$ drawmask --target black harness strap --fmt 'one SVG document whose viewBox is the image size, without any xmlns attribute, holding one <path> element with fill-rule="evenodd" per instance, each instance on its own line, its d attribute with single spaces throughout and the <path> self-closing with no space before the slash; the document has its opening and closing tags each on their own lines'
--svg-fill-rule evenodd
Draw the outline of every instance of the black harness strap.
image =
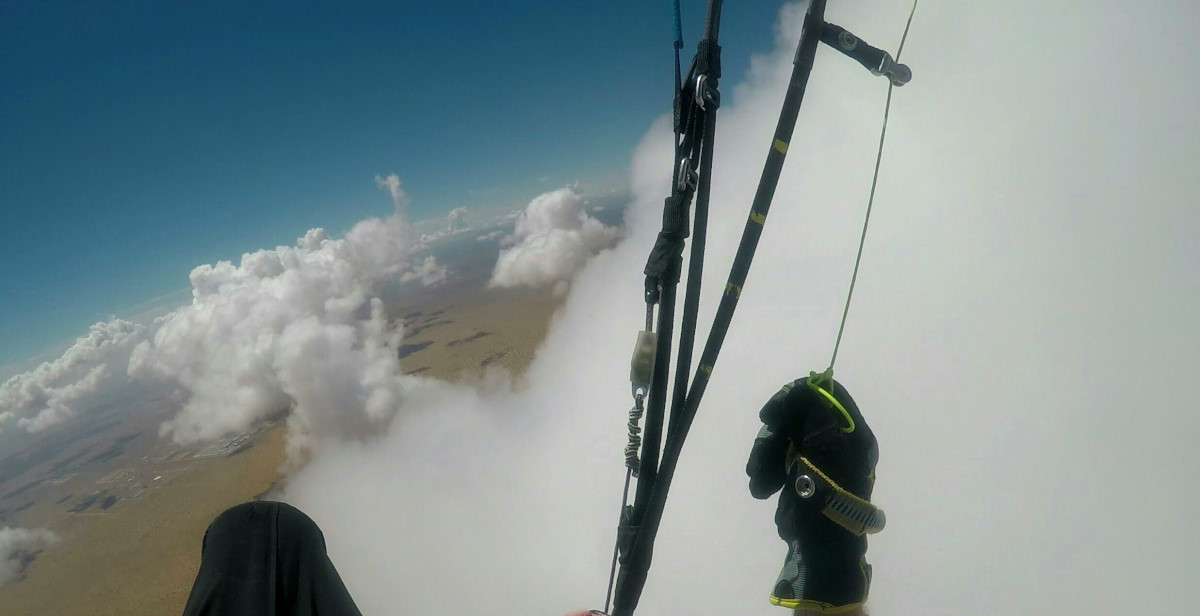
<svg viewBox="0 0 1200 616">
<path fill-rule="evenodd" d="M 663 225 L 646 264 L 645 296 L 648 306 L 658 303 L 656 358 L 669 358 L 671 354 L 677 286 L 680 279 L 684 241 L 689 235 L 689 227 L 693 238 L 681 331 L 677 380 L 671 414 L 671 425 L 675 424 L 685 396 L 696 327 L 706 234 L 715 130 L 715 116 L 719 103 L 717 84 L 720 73 L 720 48 L 717 42 L 723 0 L 709 0 L 705 31 L 686 79 L 676 93 L 677 144 L 672 193 L 664 202 Z M 650 561 L 650 553 L 658 523 L 654 522 L 648 536 L 643 536 L 645 516 L 651 507 L 658 476 L 659 456 L 670 375 L 670 361 L 656 361 L 647 398 L 646 420 L 637 490 L 634 502 L 623 510 L 618 530 L 620 572 L 615 582 L 614 614 L 631 614 L 639 599 Z M 696 199 L 695 222 L 689 225 L 688 208 L 694 195 Z"/>
<path fill-rule="evenodd" d="M 754 255 L 779 178 L 810 74 L 819 38 L 816 34 L 823 23 L 825 0 L 812 0 L 795 57 L 793 71 L 764 169 L 715 319 L 687 395 L 674 417 L 660 464 L 651 487 L 651 494 L 636 528 L 631 529 L 632 546 L 623 553 L 621 570 L 618 574 L 613 616 L 631 616 L 636 607 L 647 576 L 653 552 L 653 545 L 662 517 L 671 482 L 678 463 L 683 444 L 692 423 L 727 332 Z M 650 400 L 653 406 L 655 392 L 652 387 Z M 660 331 L 660 352 L 664 334 Z M 643 486 L 639 480 L 639 498 Z"/>
</svg>

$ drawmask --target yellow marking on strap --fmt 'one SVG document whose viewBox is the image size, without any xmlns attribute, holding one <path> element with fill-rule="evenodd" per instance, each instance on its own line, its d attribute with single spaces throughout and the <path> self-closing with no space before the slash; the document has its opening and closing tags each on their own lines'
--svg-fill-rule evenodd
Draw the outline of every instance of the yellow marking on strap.
<svg viewBox="0 0 1200 616">
<path fill-rule="evenodd" d="M 781 153 L 786 154 L 788 147 L 788 143 L 778 139 L 776 139 L 773 145 L 775 150 L 779 151 Z"/>
<path fill-rule="evenodd" d="M 725 293 L 728 294 L 731 290 L 740 298 L 741 287 L 728 282 L 725 288 Z"/>
<path fill-rule="evenodd" d="M 700 370 L 706 374 L 711 374 L 712 368 L 712 366 L 708 365 L 701 364 L 699 367 Z"/>
<path fill-rule="evenodd" d="M 811 600 L 797 599 L 781 599 L 771 594 L 769 602 L 773 605 L 796 610 L 807 610 L 823 614 L 841 614 L 853 611 L 863 606 L 863 602 L 858 602 L 841 606 L 835 606 L 831 604 Z"/>
<path fill-rule="evenodd" d="M 765 222 L 766 215 L 753 211 L 752 211 L 750 215 L 750 219 L 762 226 Z"/>
</svg>

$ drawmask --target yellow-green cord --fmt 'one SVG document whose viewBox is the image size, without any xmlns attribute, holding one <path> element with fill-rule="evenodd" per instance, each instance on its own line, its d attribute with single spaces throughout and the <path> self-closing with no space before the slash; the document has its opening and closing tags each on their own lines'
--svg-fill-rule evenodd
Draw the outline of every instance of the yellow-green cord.
<svg viewBox="0 0 1200 616">
<path fill-rule="evenodd" d="M 894 85 L 889 81 L 888 92 L 872 181 L 867 208 L 850 285 L 829 368 L 830 372 L 835 364 L 846 323 L 853 293 L 860 266 L 877 184 L 890 107 Z M 895 59 L 898 63 L 908 35 L 918 0 L 914 0 Z"/>
</svg>

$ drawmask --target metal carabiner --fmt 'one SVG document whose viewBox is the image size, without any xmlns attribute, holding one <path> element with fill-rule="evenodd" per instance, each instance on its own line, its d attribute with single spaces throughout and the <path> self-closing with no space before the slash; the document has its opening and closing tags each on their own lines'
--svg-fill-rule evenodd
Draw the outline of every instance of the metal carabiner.
<svg viewBox="0 0 1200 616">
<path fill-rule="evenodd" d="M 707 105 L 712 104 L 714 109 L 720 107 L 720 95 L 719 90 L 710 86 L 708 82 L 708 75 L 701 75 L 696 79 L 696 84 L 694 97 L 696 105 L 703 110 L 707 110 Z"/>
<path fill-rule="evenodd" d="M 692 168 L 690 157 L 682 157 L 679 166 L 679 174 L 676 180 L 677 190 L 682 193 L 688 190 L 695 190 L 698 180 L 698 174 Z"/>
</svg>

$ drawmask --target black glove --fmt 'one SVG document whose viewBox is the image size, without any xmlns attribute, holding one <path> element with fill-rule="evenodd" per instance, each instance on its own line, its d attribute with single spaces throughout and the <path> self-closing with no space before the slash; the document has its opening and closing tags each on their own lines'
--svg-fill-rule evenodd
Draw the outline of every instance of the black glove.
<svg viewBox="0 0 1200 616">
<path fill-rule="evenodd" d="M 818 375 L 790 382 L 769 400 L 759 414 L 764 425 L 754 443 L 747 466 L 752 496 L 764 500 L 782 488 L 775 519 L 780 537 L 789 544 L 787 559 L 771 596 L 771 603 L 790 608 L 802 608 L 824 612 L 844 612 L 865 602 L 872 572 L 865 559 L 867 546 L 866 533 L 878 532 L 884 526 L 883 512 L 869 503 L 878 459 L 878 448 L 876 439 L 847 391 L 838 383 Z"/>
</svg>

